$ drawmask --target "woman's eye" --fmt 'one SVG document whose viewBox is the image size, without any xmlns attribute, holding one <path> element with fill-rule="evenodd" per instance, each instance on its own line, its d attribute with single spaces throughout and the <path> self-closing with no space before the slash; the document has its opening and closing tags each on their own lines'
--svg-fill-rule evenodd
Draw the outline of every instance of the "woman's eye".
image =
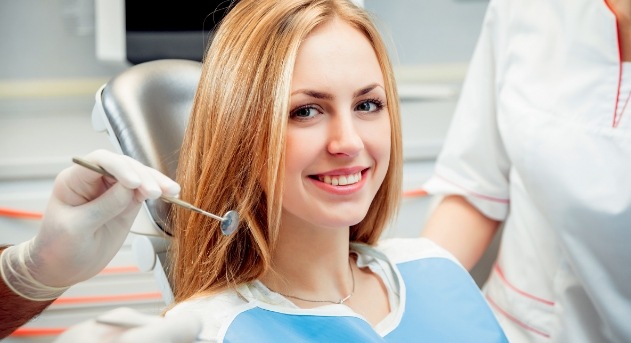
<svg viewBox="0 0 631 343">
<path fill-rule="evenodd" d="M 356 106 L 356 110 L 358 111 L 367 112 L 375 112 L 380 110 L 384 107 L 383 106 L 382 102 L 378 100 L 368 100 L 360 103 Z"/>
<path fill-rule="evenodd" d="M 319 113 L 317 109 L 313 107 L 305 106 L 306 107 L 301 107 L 292 111 L 290 114 L 291 119 L 292 118 L 301 119 L 307 119 L 311 118 L 315 116 Z"/>
</svg>

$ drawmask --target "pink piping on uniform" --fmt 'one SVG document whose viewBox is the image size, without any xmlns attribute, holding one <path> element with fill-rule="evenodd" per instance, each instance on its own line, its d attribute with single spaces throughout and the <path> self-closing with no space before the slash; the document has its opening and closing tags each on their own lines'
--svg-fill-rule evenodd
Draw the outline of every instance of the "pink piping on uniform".
<svg viewBox="0 0 631 343">
<path fill-rule="evenodd" d="M 510 200 L 501 198 L 493 197 L 485 195 L 479 193 L 473 192 L 455 183 L 440 175 L 436 173 L 435 172 L 435 176 L 441 179 L 450 184 L 462 189 L 469 194 L 476 197 L 491 201 L 503 203 L 509 203 L 509 201 Z"/>
<path fill-rule="evenodd" d="M 623 114 L 629 100 L 629 97 L 631 97 L 631 92 L 627 98 L 626 101 L 622 109 L 622 111 L 619 116 L 618 114 L 618 110 L 620 93 L 621 89 L 622 77 L 622 63 L 620 63 L 618 79 L 617 94 L 616 99 L 616 103 L 614 107 L 614 113 L 613 118 L 612 127 L 615 128 L 617 127 Z"/>
<path fill-rule="evenodd" d="M 495 262 L 494 268 L 500 278 L 505 284 L 518 293 L 526 297 L 531 299 L 545 304 L 550 306 L 554 306 L 555 302 L 538 297 L 523 291 L 510 283 L 506 278 L 500 266 L 496 263 Z"/>
<path fill-rule="evenodd" d="M 631 98 L 631 92 L 624 105 L 623 110 L 618 117 L 618 110 L 620 95 L 622 79 L 622 47 L 619 28 L 617 22 L 618 24 L 618 19 L 616 14 L 609 4 L 607 0 L 603 0 L 605 4 L 614 15 L 616 18 L 616 30 L 618 46 L 619 56 L 619 70 L 617 90 L 613 115 L 612 127 L 615 128 L 617 127 L 623 114 L 630 96 Z"/>
<path fill-rule="evenodd" d="M 508 319 L 514 322 L 525 329 L 533 332 L 546 338 L 550 338 L 550 334 L 543 332 L 528 325 L 519 320 L 501 308 L 487 295 L 486 298 L 489 303 L 490 304 L 498 311 Z"/>
</svg>

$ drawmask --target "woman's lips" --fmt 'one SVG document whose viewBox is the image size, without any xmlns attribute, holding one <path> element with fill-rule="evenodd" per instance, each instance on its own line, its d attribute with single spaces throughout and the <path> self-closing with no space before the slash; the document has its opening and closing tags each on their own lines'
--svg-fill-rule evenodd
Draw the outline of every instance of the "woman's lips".
<svg viewBox="0 0 631 343">
<path fill-rule="evenodd" d="M 348 171 L 344 173 L 336 172 L 330 172 L 326 174 L 312 175 L 309 177 L 317 187 L 327 192 L 339 195 L 346 195 L 354 193 L 361 189 L 366 182 L 367 174 L 369 168 L 352 171 Z"/>
</svg>

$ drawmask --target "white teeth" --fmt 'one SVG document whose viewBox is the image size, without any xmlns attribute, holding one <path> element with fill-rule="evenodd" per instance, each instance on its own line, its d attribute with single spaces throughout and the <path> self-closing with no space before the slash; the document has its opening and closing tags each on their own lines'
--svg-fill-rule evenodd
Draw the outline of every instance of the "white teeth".
<svg viewBox="0 0 631 343">
<path fill-rule="evenodd" d="M 339 186 L 354 184 L 361 180 L 361 172 L 347 175 L 336 176 L 332 176 L 328 175 L 324 176 L 318 176 L 319 180 L 325 183 L 336 186 L 341 185 Z"/>
</svg>

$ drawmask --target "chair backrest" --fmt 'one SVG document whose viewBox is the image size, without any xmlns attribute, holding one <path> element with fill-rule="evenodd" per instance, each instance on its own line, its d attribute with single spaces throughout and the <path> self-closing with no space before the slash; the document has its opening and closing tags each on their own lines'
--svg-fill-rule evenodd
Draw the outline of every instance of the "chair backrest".
<svg viewBox="0 0 631 343">
<path fill-rule="evenodd" d="M 177 59 L 166 59 L 142 63 L 131 67 L 110 80 L 96 93 L 96 102 L 92 115 L 93 125 L 97 131 L 107 131 L 111 141 L 120 152 L 162 172 L 171 178 L 175 177 L 179 152 L 190 113 L 201 71 L 201 62 Z M 154 228 L 142 228 L 140 234 L 156 234 L 170 233 L 165 221 L 169 207 L 168 203 L 158 200 L 146 201 L 146 209 L 155 223 Z"/>
</svg>

